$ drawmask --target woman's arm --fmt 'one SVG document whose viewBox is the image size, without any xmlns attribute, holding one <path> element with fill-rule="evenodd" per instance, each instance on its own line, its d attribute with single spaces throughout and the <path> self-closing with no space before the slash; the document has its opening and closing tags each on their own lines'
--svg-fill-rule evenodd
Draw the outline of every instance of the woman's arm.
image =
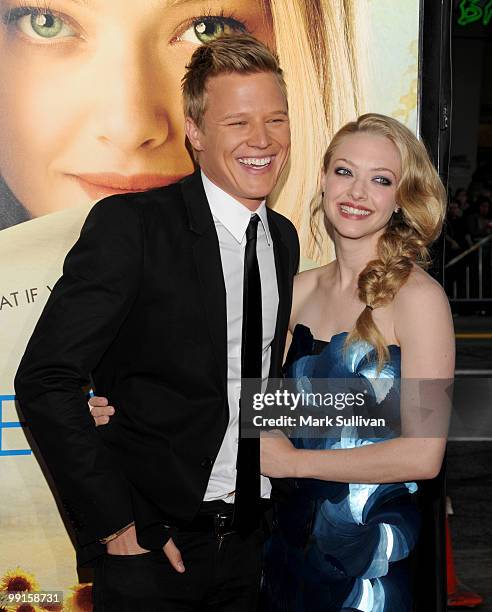
<svg viewBox="0 0 492 612">
<path fill-rule="evenodd" d="M 454 364 L 455 352 L 452 319 L 447 299 L 441 287 L 426 274 L 418 269 L 400 291 L 394 302 L 394 318 L 395 334 L 401 346 L 402 362 L 402 384 L 401 407 L 403 437 L 351 449 L 321 450 L 298 450 L 281 434 L 267 434 L 262 440 L 262 470 L 265 475 L 281 477 L 313 478 L 340 482 L 373 483 L 395 482 L 436 477 L 440 469 L 445 448 L 445 427 L 449 405 L 449 387 L 454 374 Z"/>
<path fill-rule="evenodd" d="M 439 473 L 445 446 L 445 439 L 421 439 L 399 438 L 350 449 L 322 450 L 314 450 L 296 449 L 284 435 L 278 431 L 262 434 L 261 443 L 261 463 L 262 475 L 274 478 L 311 478 L 336 482 L 376 484 L 431 479 Z"/>
</svg>

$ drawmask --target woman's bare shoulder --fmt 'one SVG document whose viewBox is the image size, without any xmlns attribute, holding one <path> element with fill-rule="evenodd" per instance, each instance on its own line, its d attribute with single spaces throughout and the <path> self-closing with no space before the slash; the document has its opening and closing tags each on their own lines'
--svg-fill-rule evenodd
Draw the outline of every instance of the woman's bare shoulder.
<svg viewBox="0 0 492 612">
<path fill-rule="evenodd" d="M 326 266 L 309 269 L 301 272 L 296 275 L 294 279 L 294 283 L 296 287 L 303 287 L 312 286 L 316 284 L 320 274 L 320 271 Z"/>
<path fill-rule="evenodd" d="M 291 323 L 294 327 L 298 319 L 298 313 L 302 310 L 303 306 L 313 295 L 319 287 L 321 281 L 330 270 L 332 265 L 332 263 L 326 265 L 304 271 L 296 275 L 294 279 L 293 297 L 291 315 Z"/>
<path fill-rule="evenodd" d="M 415 264 L 408 279 L 395 296 L 394 303 L 396 309 L 409 307 L 409 308 L 426 305 L 431 305 L 448 304 L 448 300 L 443 288 L 438 281 L 433 278 L 430 274 Z"/>
<path fill-rule="evenodd" d="M 441 285 L 426 272 L 415 267 L 408 280 L 399 291 L 394 301 L 394 329 L 396 337 L 402 349 L 402 375 L 412 378 L 424 378 L 449 379 L 453 377 L 455 361 L 455 341 L 452 315 L 447 297 Z"/>
<path fill-rule="evenodd" d="M 408 337 L 412 338 L 415 333 L 433 335 L 437 333 L 452 333 L 453 326 L 451 313 L 448 299 L 442 286 L 429 274 L 417 266 L 414 266 L 409 278 L 405 284 L 401 287 L 394 299 L 393 307 L 395 332 L 398 338 Z"/>
<path fill-rule="evenodd" d="M 327 278 L 330 274 L 330 272 L 333 268 L 334 262 L 319 267 L 306 270 L 296 275 L 294 279 L 294 301 L 301 301 L 319 287 L 322 280 Z"/>
</svg>

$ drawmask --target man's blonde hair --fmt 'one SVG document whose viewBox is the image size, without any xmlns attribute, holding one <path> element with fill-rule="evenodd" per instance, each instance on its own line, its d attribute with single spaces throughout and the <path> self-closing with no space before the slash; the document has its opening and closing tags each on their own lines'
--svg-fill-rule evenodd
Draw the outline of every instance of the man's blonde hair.
<svg viewBox="0 0 492 612">
<path fill-rule="evenodd" d="M 183 102 L 184 116 L 192 119 L 197 126 L 201 127 L 206 107 L 206 88 L 208 79 L 219 75 L 232 73 L 249 74 L 264 72 L 272 73 L 276 77 L 287 103 L 287 89 L 277 56 L 265 45 L 250 35 L 238 35 L 224 36 L 204 44 L 196 49 L 192 56 L 182 80 Z"/>
</svg>

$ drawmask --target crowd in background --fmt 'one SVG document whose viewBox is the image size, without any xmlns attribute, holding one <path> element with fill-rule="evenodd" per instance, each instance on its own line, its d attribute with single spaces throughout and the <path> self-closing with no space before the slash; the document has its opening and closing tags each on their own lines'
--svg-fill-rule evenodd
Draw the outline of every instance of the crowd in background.
<svg viewBox="0 0 492 612">
<path fill-rule="evenodd" d="M 446 227 L 445 262 L 449 262 L 488 236 L 492 233 L 492 184 L 488 182 L 472 182 L 467 189 L 461 187 L 457 189 L 450 199 L 447 212 Z M 459 263 L 449 267 L 446 276 L 446 289 L 451 298 L 454 291 L 461 292 L 465 290 L 465 266 L 469 264 L 472 281 L 477 278 L 477 253 L 469 255 Z M 490 248 L 487 244 L 484 248 L 484 263 L 487 267 L 490 263 Z M 485 283 L 488 289 L 490 275 L 484 270 L 483 275 L 486 279 Z"/>
<path fill-rule="evenodd" d="M 469 189 L 458 188 L 451 199 L 448 205 L 446 240 L 446 259 L 450 260 L 492 233 L 492 185 L 486 184 L 472 184 Z"/>
</svg>

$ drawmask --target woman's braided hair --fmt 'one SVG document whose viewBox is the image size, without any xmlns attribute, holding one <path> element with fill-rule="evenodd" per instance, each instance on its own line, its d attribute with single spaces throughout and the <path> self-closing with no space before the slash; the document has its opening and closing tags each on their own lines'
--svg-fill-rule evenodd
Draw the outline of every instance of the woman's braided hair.
<svg viewBox="0 0 492 612">
<path fill-rule="evenodd" d="M 373 319 L 372 310 L 390 304 L 409 277 L 414 263 L 426 268 L 429 263 L 428 247 L 440 234 L 445 216 L 446 204 L 446 192 L 435 168 L 432 163 L 425 147 L 408 128 L 393 118 L 377 114 L 365 114 L 341 128 L 334 136 L 323 158 L 323 169 L 326 173 L 335 149 L 345 136 L 357 133 L 366 133 L 386 137 L 395 145 L 400 154 L 402 171 L 396 194 L 396 204 L 399 209 L 392 217 L 385 231 L 379 239 L 377 247 L 377 258 L 369 262 L 358 277 L 358 297 L 366 306 L 358 318 L 346 341 L 346 347 L 359 340 L 369 342 L 376 349 L 377 363 L 380 370 L 390 356 L 384 339 Z"/>
</svg>

